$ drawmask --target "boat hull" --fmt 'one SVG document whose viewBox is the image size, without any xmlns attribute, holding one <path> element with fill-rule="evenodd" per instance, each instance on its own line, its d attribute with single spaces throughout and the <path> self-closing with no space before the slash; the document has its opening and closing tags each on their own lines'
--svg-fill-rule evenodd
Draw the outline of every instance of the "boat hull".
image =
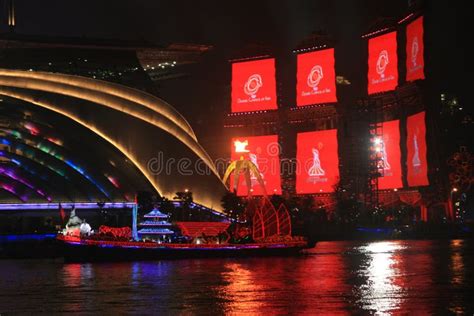
<svg viewBox="0 0 474 316">
<path fill-rule="evenodd" d="M 281 256 L 294 256 L 300 254 L 303 249 L 308 247 L 306 242 L 265 243 L 225 245 L 200 245 L 172 244 L 160 245 L 148 243 L 136 242 L 104 242 L 98 241 L 90 242 L 82 240 L 71 241 L 57 238 L 63 244 L 65 261 L 70 262 L 109 261 L 125 261 L 148 260 L 169 259 L 192 258 L 229 257 Z"/>
</svg>

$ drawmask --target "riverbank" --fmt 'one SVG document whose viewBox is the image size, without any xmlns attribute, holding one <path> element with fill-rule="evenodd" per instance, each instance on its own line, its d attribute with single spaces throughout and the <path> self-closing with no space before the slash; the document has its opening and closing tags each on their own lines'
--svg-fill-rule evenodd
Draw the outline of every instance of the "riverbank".
<svg viewBox="0 0 474 316">
<path fill-rule="evenodd" d="M 311 240 L 322 241 L 355 240 L 406 240 L 411 239 L 415 240 L 452 239 L 469 239 L 474 237 L 474 225 L 471 223 L 467 224 L 451 223 L 433 223 L 419 222 L 408 225 L 396 225 L 388 223 L 383 225 L 364 225 L 338 224 L 329 222 L 324 225 L 318 225 L 316 229 L 304 228 L 299 233 L 307 237 Z"/>
<path fill-rule="evenodd" d="M 411 225 L 387 226 L 372 226 L 338 225 L 331 223 L 327 223 L 327 225 L 319 225 L 311 230 L 302 230 L 296 233 L 306 236 L 310 242 L 353 240 L 369 241 L 384 240 L 431 240 L 442 239 L 446 240 L 453 239 L 472 239 L 474 236 L 472 224 L 453 224 L 418 223 Z M 33 233 L 27 234 L 16 234 L 0 235 L 0 259 L 11 258 L 57 258 L 62 257 L 62 250 L 59 243 L 55 240 L 56 232 L 50 232 L 46 233 L 38 234 Z"/>
</svg>

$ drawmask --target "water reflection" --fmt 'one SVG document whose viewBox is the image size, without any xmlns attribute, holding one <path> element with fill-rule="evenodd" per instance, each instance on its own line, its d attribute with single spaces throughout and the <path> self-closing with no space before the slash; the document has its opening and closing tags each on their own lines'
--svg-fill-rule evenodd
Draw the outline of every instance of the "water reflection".
<svg viewBox="0 0 474 316">
<path fill-rule="evenodd" d="M 351 310 L 351 294 L 351 287 L 348 283 L 350 277 L 347 259 L 344 255 L 350 245 L 348 242 L 340 242 L 336 243 L 328 242 L 320 242 L 312 253 L 313 255 L 307 257 L 298 264 L 295 268 L 295 274 L 299 277 L 294 281 L 297 281 L 297 286 L 294 290 L 301 299 L 298 302 L 297 311 L 303 314 L 324 313 L 336 314 L 342 311 L 347 311 Z"/>
<path fill-rule="evenodd" d="M 379 314 L 387 314 L 391 311 L 398 308 L 402 303 L 404 298 L 403 277 L 402 279 L 403 272 L 400 271 L 400 257 L 397 253 L 405 248 L 399 241 L 388 241 L 384 242 L 376 242 L 360 247 L 360 251 L 368 256 L 366 260 L 365 267 L 358 272 L 368 280 L 360 288 L 360 302 L 365 309 L 375 311 Z"/>
<path fill-rule="evenodd" d="M 321 243 L 315 252 L 298 258 L 275 258 L 249 259 L 227 262 L 221 275 L 225 284 L 218 289 L 224 301 L 224 313 L 254 313 L 259 310 L 271 314 L 293 314 L 336 313 L 346 312 L 351 310 L 350 302 L 351 298 L 350 292 L 351 288 L 347 281 L 349 277 L 344 257 L 340 255 L 350 243 Z"/>
<path fill-rule="evenodd" d="M 63 281 L 63 285 L 68 291 L 68 296 L 62 302 L 63 304 L 61 309 L 68 311 L 74 311 L 78 312 L 87 310 L 87 302 L 89 302 L 87 292 L 82 289 L 87 288 L 91 288 L 91 285 L 94 281 L 94 272 L 93 265 L 89 263 L 82 264 L 65 264 L 60 271 L 60 277 Z"/>
<path fill-rule="evenodd" d="M 457 286 L 464 284 L 464 267 L 463 256 L 461 252 L 463 246 L 464 240 L 452 240 L 450 246 L 452 252 L 450 266 L 452 283 Z"/>
<path fill-rule="evenodd" d="M 226 284 L 221 290 L 224 298 L 227 302 L 226 307 L 226 312 L 235 313 L 237 312 L 242 313 L 248 313 L 257 310 L 261 310 L 263 307 L 263 302 L 265 301 L 265 297 L 261 297 L 262 293 L 265 294 L 262 284 L 260 284 L 259 280 L 255 279 L 252 272 L 239 263 L 226 263 L 225 266 L 226 271 L 221 274 Z"/>
<path fill-rule="evenodd" d="M 448 314 L 459 313 L 470 314 L 474 309 L 474 245 L 470 240 L 460 241 L 400 241 L 378 242 L 321 242 L 306 256 L 286 258 L 210 259 L 120 263 L 68 264 L 46 260 L 28 261 L 0 260 L 0 314 L 53 314 L 60 313 L 121 314 L 125 313 L 140 314 L 310 314 Z"/>
<path fill-rule="evenodd" d="M 92 281 L 94 277 L 92 264 L 88 263 L 79 264 L 78 262 L 73 264 L 67 264 L 63 266 L 62 272 L 62 276 L 64 283 L 66 287 L 76 287 L 83 286 L 87 285 L 87 282 Z"/>
<path fill-rule="evenodd" d="M 450 244 L 450 248 L 451 254 L 449 266 L 450 270 L 449 277 L 455 291 L 462 289 L 466 282 L 465 277 L 466 272 L 464 260 L 465 255 L 463 250 L 465 241 L 463 240 L 452 240 Z M 450 302 L 450 306 L 449 310 L 454 314 L 462 314 L 467 313 L 463 305 L 459 303 L 459 298 L 455 296 Z"/>
</svg>

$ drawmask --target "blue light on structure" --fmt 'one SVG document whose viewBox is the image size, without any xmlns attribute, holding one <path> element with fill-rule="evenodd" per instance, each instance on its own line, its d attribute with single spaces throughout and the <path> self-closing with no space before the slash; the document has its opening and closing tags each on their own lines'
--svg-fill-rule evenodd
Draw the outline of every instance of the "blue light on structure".
<svg viewBox="0 0 474 316">
<path fill-rule="evenodd" d="M 355 229 L 360 232 L 376 234 L 389 234 L 394 233 L 394 228 L 383 228 L 363 227 L 359 227 Z"/>
<path fill-rule="evenodd" d="M 65 160 L 62 156 L 55 154 L 55 152 L 50 152 L 50 150 L 45 150 L 45 148 L 36 146 L 36 148 L 49 155 L 65 163 L 83 176 L 95 186 L 108 198 L 110 198 L 110 196 L 101 185 L 100 185 L 81 168 L 69 160 Z M 34 159 L 41 164 L 46 165 L 50 169 L 67 179 L 68 178 L 64 173 L 49 165 L 47 165 L 39 159 Z M 0 142 L 10 145 L 10 142 L 4 138 L 0 138 Z M 24 146 L 20 144 L 16 144 L 19 149 L 25 150 Z M 36 158 L 35 155 L 31 156 Z"/>
<path fill-rule="evenodd" d="M 9 178 L 21 183 L 31 189 L 35 191 L 49 201 L 51 201 L 51 197 L 46 196 L 46 194 L 42 191 L 29 182 L 24 178 L 20 176 L 11 169 L 9 168 L 5 168 L 0 166 L 0 175 L 2 175 Z"/>
<path fill-rule="evenodd" d="M 56 203 L 0 203 L 0 211 L 23 210 L 58 210 L 60 206 Z M 65 209 L 73 208 L 78 209 L 98 209 L 99 207 L 97 203 L 89 202 L 76 202 L 78 203 L 70 202 L 61 202 L 62 207 Z M 102 204 L 100 208 L 107 209 L 116 209 L 133 208 L 136 203 L 130 202 L 109 202 Z"/>
<path fill-rule="evenodd" d="M 39 164 L 51 170 L 59 175 L 67 179 L 69 178 L 62 171 L 47 164 L 41 159 L 39 159 L 33 154 L 32 153 L 25 150 L 24 146 L 18 145 L 19 144 L 15 145 L 24 153 L 24 157 L 26 157 L 31 160 L 33 160 Z M 5 151 L 0 151 L 1 153 L 0 155 L 5 156 Z M 10 159 L 11 161 L 18 165 L 20 165 L 19 163 L 15 163 L 11 157 Z M 7 157 L 8 155 L 10 153 L 7 153 Z"/>
<path fill-rule="evenodd" d="M 24 241 L 39 240 L 50 239 L 54 239 L 56 236 L 56 234 L 24 234 L 20 235 L 0 235 L 0 242 L 5 242 Z"/>
<path fill-rule="evenodd" d="M 2 144 L 10 146 L 12 144 L 6 139 L 2 138 L 1 141 Z"/>
<path fill-rule="evenodd" d="M 139 240 L 137 228 L 137 224 L 138 208 L 138 204 L 136 203 L 135 202 L 132 211 L 132 236 L 133 240 L 137 241 Z"/>
<path fill-rule="evenodd" d="M 52 148 L 50 145 L 51 141 L 49 138 L 43 140 L 39 142 L 35 140 L 22 138 L 21 134 L 19 132 L 12 130 L 8 130 L 12 136 L 17 139 L 21 139 L 21 142 L 27 145 L 37 149 L 48 155 L 49 155 L 63 162 L 67 165 L 72 168 L 79 173 L 94 185 L 102 193 L 108 198 L 110 198 L 109 194 L 102 185 L 101 185 L 90 176 L 84 169 L 73 162 L 67 159 L 62 155 L 54 148 L 62 147 L 55 142 Z M 115 179 L 108 177 L 112 184 L 118 188 L 118 185 Z M 49 166 L 47 167 L 51 169 L 62 176 L 68 178 L 67 176 Z M 1 141 L 9 145 L 10 145 L 10 141 L 4 138 L 0 138 Z M 27 149 L 21 144 L 16 144 L 17 147 L 24 151 Z M 33 135 L 38 136 L 38 133 L 34 133 Z M 31 156 L 36 158 L 35 155 L 30 154 Z M 45 164 L 43 162 L 39 161 L 41 164 Z"/>
<path fill-rule="evenodd" d="M 104 188 L 100 185 L 93 179 L 81 168 L 69 160 L 65 160 L 64 162 L 82 175 L 96 186 L 103 194 L 109 198 L 110 198 L 109 194 L 106 192 Z"/>
<path fill-rule="evenodd" d="M 17 160 L 13 158 L 10 158 L 10 161 L 14 164 L 20 167 L 27 172 L 33 175 L 38 176 L 43 180 L 48 180 L 48 177 L 44 175 L 38 175 L 38 173 L 23 165 Z M 3 152 L 1 150 L 0 152 L 0 156 L 3 156 Z"/>
</svg>

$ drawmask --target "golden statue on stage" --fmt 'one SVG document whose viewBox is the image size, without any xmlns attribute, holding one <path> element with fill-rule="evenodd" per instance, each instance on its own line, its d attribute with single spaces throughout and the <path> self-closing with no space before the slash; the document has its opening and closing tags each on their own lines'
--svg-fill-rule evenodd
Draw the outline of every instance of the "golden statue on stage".
<svg viewBox="0 0 474 316">
<path fill-rule="evenodd" d="M 235 148 L 235 152 L 241 154 L 239 159 L 231 162 L 231 163 L 226 170 L 222 181 L 226 184 L 229 177 L 233 172 L 234 176 L 233 180 L 234 184 L 233 187 L 229 182 L 229 190 L 236 192 L 237 190 L 240 175 L 243 174 L 248 190 L 248 195 L 251 196 L 252 190 L 252 179 L 256 179 L 260 185 L 263 191 L 263 195 L 266 195 L 265 185 L 261 174 L 255 162 L 255 155 L 251 156 L 252 155 L 246 147 L 248 146 L 248 141 L 246 140 L 242 142 L 237 139 L 234 143 Z"/>
</svg>

